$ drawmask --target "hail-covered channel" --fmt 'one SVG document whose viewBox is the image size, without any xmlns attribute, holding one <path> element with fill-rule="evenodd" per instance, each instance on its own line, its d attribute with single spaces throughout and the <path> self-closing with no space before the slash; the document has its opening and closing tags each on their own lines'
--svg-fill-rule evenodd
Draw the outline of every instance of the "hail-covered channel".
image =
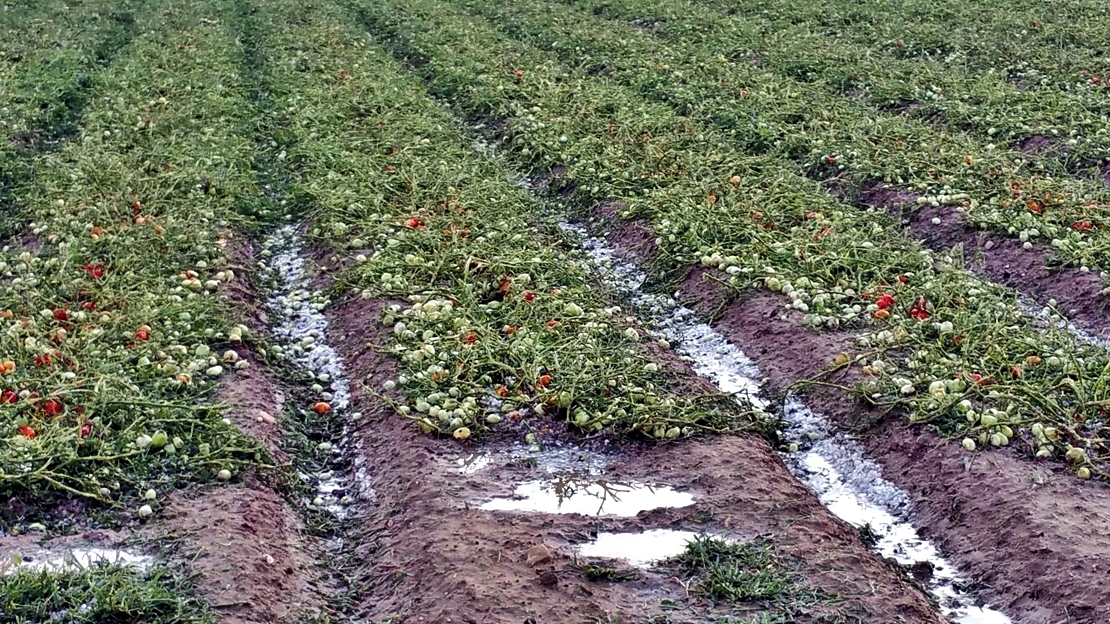
<svg viewBox="0 0 1110 624">
<path fill-rule="evenodd" d="M 811 487 L 831 513 L 860 528 L 867 527 L 875 538 L 874 549 L 882 556 L 891 558 L 906 566 L 925 566 L 933 570 L 927 586 L 948 618 L 961 624 L 1003 624 L 1011 621 L 1000 612 L 974 604 L 974 597 L 961 590 L 968 584 L 930 541 L 923 539 L 908 520 L 908 497 L 902 490 L 884 479 L 878 466 L 866 456 L 857 443 L 835 432 L 826 419 L 793 398 L 786 403 L 783 413 L 786 427 L 784 432 L 790 451 L 782 454 L 792 473 Z M 698 318 L 694 311 L 676 303 L 672 298 L 641 291 L 646 276 L 636 266 L 619 258 L 605 242 L 589 235 L 582 225 L 563 223 L 563 229 L 577 238 L 600 278 L 623 295 L 651 322 L 659 336 L 674 344 L 677 354 L 690 362 L 693 369 L 722 390 L 760 409 L 768 409 L 770 403 L 759 395 L 759 369 L 739 348 Z"/>
<path fill-rule="evenodd" d="M 307 375 L 311 382 L 310 392 L 315 403 L 294 408 L 301 411 L 314 410 L 319 416 L 336 419 L 356 418 L 356 414 L 347 415 L 351 402 L 350 388 L 341 357 L 328 342 L 328 321 L 323 311 L 327 303 L 324 294 L 313 287 L 312 277 L 306 269 L 301 233 L 292 225 L 282 225 L 263 240 L 259 264 L 269 286 L 268 304 L 273 322 L 271 330 L 278 344 L 273 349 L 275 353 L 289 360 Z M 316 494 L 309 504 L 313 507 L 326 510 L 341 518 L 346 516 L 346 508 L 352 501 L 352 491 L 345 475 L 340 471 L 325 470 L 314 474 L 301 473 L 301 477 L 316 487 Z M 327 441 L 316 444 L 315 451 L 324 458 L 341 450 Z"/>
</svg>

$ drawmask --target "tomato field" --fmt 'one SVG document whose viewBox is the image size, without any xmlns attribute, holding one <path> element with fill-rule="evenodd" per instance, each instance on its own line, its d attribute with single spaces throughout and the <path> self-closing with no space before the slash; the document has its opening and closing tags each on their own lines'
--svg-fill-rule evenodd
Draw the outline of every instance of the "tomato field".
<svg viewBox="0 0 1110 624">
<path fill-rule="evenodd" d="M 1110 489 L 1110 286 L 1110 15 L 1101 3 L 768 0 L 759 3 L 689 0 L 8 0 L 0 4 L 0 563 L 0 622 L 208 623 L 740 623 L 823 622 L 1094 623 L 1110 619 Z"/>
</svg>

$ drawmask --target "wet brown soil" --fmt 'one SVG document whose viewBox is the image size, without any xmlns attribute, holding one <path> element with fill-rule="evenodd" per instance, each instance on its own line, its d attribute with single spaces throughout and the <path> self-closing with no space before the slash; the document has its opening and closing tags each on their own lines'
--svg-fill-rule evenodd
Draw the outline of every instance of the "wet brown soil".
<svg viewBox="0 0 1110 624">
<path fill-rule="evenodd" d="M 392 360 L 377 353 L 373 346 L 385 340 L 378 320 L 382 303 L 355 299 L 331 308 L 332 340 L 339 347 L 354 387 L 356 408 L 362 413 L 353 436 L 359 476 L 373 487 L 377 504 L 363 511 L 353 535 L 353 559 L 360 567 L 353 575 L 364 583 L 358 616 L 373 621 L 391 618 L 394 622 L 571 623 L 618 617 L 623 621 L 643 621 L 660 612 L 660 600 L 674 600 L 669 622 L 702 621 L 721 610 L 686 596 L 685 588 L 667 574 L 646 571 L 635 581 L 614 584 L 588 581 L 573 567 L 573 546 L 597 532 L 668 528 L 711 532 L 746 540 L 771 534 L 776 552 L 797 569 L 805 585 L 840 597 L 834 602 L 821 602 L 796 615 L 801 622 L 829 616 L 837 621 L 939 622 L 936 612 L 902 574 L 869 552 L 853 528 L 833 517 L 809 490 L 795 480 L 765 440 L 752 436 L 721 436 L 662 445 L 634 444 L 613 452 L 609 477 L 667 485 L 692 493 L 696 502 L 688 507 L 647 510 L 632 518 L 484 511 L 475 504 L 512 493 L 514 484 L 545 473 L 506 459 L 466 476 L 456 471 L 452 460 L 481 447 L 426 436 L 361 387 L 377 387 L 396 374 Z"/>
<path fill-rule="evenodd" d="M 283 434 L 279 421 L 284 400 L 282 391 L 266 374 L 265 365 L 256 358 L 249 347 L 241 346 L 235 349 L 240 359 L 249 362 L 249 368 L 236 371 L 234 377 L 226 381 L 220 388 L 215 400 L 228 406 L 225 414 L 239 429 L 265 446 L 274 462 L 286 463 L 289 456 L 282 450 L 281 443 Z"/>
<path fill-rule="evenodd" d="M 1100 292 L 1106 285 L 1097 273 L 1080 271 L 1074 268 L 1049 268 L 1046 264 L 1051 255 L 1051 247 L 1039 242 L 1029 250 L 1023 249 L 1023 243 L 1015 238 L 1001 236 L 965 225 L 962 213 L 955 208 L 943 206 L 916 208 L 916 195 L 907 191 L 875 184 L 862 193 L 861 201 L 866 205 L 901 214 L 912 233 L 933 248 L 948 248 L 961 244 L 969 269 L 994 281 L 1013 288 L 1043 305 L 1050 299 L 1056 299 L 1059 309 L 1079 328 L 1105 338 L 1110 338 L 1110 320 L 1106 308 L 1110 301 Z"/>
<path fill-rule="evenodd" d="M 323 583 L 325 550 L 319 541 L 306 535 L 302 520 L 278 494 L 249 474 L 241 483 L 203 491 L 192 499 L 182 495 L 174 496 L 155 522 L 143 529 L 144 534 L 156 538 L 160 535 L 179 536 L 182 545 L 179 553 L 196 576 L 198 592 L 212 605 L 221 624 L 300 624 L 311 613 L 321 610 L 331 590 Z"/>
<path fill-rule="evenodd" d="M 1027 137 L 1018 142 L 1016 149 L 1026 156 L 1052 155 L 1063 155 L 1074 152 L 1074 148 L 1066 144 L 1064 141 L 1043 135 L 1038 134 Z"/>
<path fill-rule="evenodd" d="M 897 414 L 885 415 L 868 407 L 834 384 L 810 387 L 804 394 L 807 405 L 847 429 L 856 430 L 861 443 L 882 469 L 885 477 L 911 495 L 913 523 L 965 572 L 982 586 L 981 596 L 1020 624 L 1092 623 L 1110 621 L 1110 586 L 1093 580 L 1110 568 L 1110 490 L 1099 484 L 1079 481 L 1054 464 L 1030 461 L 1010 451 L 964 452 L 957 442 L 946 441 L 923 427 L 911 427 Z M 832 361 L 840 352 L 854 353 L 849 332 L 813 332 L 800 325 L 801 313 L 785 310 L 782 298 L 764 293 L 727 304 L 715 326 L 758 365 L 773 389 L 782 391 L 834 368 Z M 722 293 L 703 282 L 699 288 L 685 287 L 704 310 L 716 306 Z M 850 386 L 859 378 L 858 369 L 837 370 L 821 378 L 828 383 Z"/>
</svg>

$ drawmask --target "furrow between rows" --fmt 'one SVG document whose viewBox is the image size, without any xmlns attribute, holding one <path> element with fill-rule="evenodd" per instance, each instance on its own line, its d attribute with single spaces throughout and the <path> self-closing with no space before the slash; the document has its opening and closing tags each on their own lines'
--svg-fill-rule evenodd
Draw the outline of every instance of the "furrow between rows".
<svg viewBox="0 0 1110 624">
<path fill-rule="evenodd" d="M 677 393 L 668 376 L 684 372 L 672 354 L 646 343 L 644 322 L 614 309 L 606 288 L 578 289 L 592 280 L 574 248 L 562 242 L 527 192 L 507 177 L 500 161 L 478 155 L 416 81 L 397 72 L 355 73 L 355 66 L 391 67 L 391 61 L 356 29 L 334 26 L 345 14 L 337 9 L 320 8 L 263 45 L 277 67 L 306 68 L 286 85 L 277 101 L 293 103 L 287 159 L 297 168 L 290 191 L 312 205 L 318 218 L 307 227 L 311 241 L 329 251 L 322 270 L 332 275 L 339 304 L 331 310 L 330 339 L 346 362 L 359 418 L 351 435 L 377 496 L 356 532 L 353 560 L 369 591 L 354 608 L 363 617 L 457 616 L 504 622 L 544 614 L 561 622 L 582 616 L 647 616 L 675 589 L 651 568 L 637 572 L 638 584 L 594 589 L 594 598 L 567 599 L 585 587 L 570 557 L 593 530 L 615 534 L 671 528 L 718 534 L 743 543 L 768 532 L 782 534 L 768 544 L 798 574 L 777 591 L 792 615 L 811 617 L 828 609 L 887 618 L 902 608 L 922 622 L 936 619 L 929 608 L 859 542 L 851 528 L 834 520 L 790 474 L 764 441 L 746 435 L 683 441 L 651 448 L 620 441 L 625 435 L 679 440 L 702 429 L 744 426 L 736 417 L 764 419 L 746 400 L 731 407 L 708 394 L 696 401 L 697 385 Z M 594 443 L 570 456 L 595 456 L 616 496 L 649 484 L 661 492 L 677 487 L 692 504 L 650 506 L 626 521 L 617 500 L 600 502 L 596 514 L 565 514 L 603 484 L 594 476 L 537 473 L 513 457 L 530 455 L 542 470 L 577 433 L 589 433 Z M 495 456 L 457 476 L 451 446 L 420 435 L 419 431 L 449 433 L 466 449 L 479 439 Z M 510 510 L 551 490 L 562 495 L 564 508 L 522 513 Z M 709 604 L 682 601 L 675 618 L 715 612 Z M 786 573 L 773 559 L 763 559 L 767 575 Z M 817 602 L 798 601 L 801 586 L 811 587 Z M 882 600 L 856 593 L 873 582 Z M 846 601 L 840 608 L 825 603 L 825 595 Z M 628 593 L 646 590 L 649 600 Z M 760 605 L 760 593 L 745 598 Z"/>
<path fill-rule="evenodd" d="M 823 192 L 764 157 L 739 154 L 727 147 L 727 139 L 611 84 L 568 71 L 543 53 L 507 40 L 479 19 L 437 4 L 433 12 L 418 0 L 365 15 L 375 26 L 391 33 L 400 52 L 419 56 L 420 70 L 434 92 L 454 99 L 473 115 L 500 118 L 510 152 L 527 166 L 552 167 L 563 176 L 557 183 L 576 190 L 579 199 L 615 200 L 623 217 L 641 216 L 652 226 L 663 272 L 682 272 L 695 262 L 727 272 L 726 283 L 738 293 L 758 285 L 790 295 L 790 308 L 805 312 L 802 322 L 811 327 L 859 327 L 874 351 L 857 363 L 870 377 L 861 386 L 872 402 L 906 410 L 914 421 L 936 423 L 943 431 L 978 436 L 980 444 L 1008 444 L 1014 424 L 1031 426 L 1036 452 L 1052 455 L 1041 428 L 1051 427 L 1050 436 L 1072 428 L 1077 411 L 1086 411 L 1093 424 L 1101 423 L 1095 404 L 1087 408 L 1053 393 L 1085 384 L 1068 370 L 1066 386 L 1059 386 L 1051 367 L 1064 365 L 1067 354 L 1078 354 L 1090 371 L 1093 390 L 1107 354 L 1065 332 L 1040 327 L 1017 306 L 1015 296 L 971 275 L 946 254 L 932 254 L 900 235 L 880 214 L 834 203 Z M 1054 424 L 1032 425 L 1061 407 L 1068 414 Z M 1052 344 L 1068 345 L 1061 350 L 1039 351 Z"/>
</svg>

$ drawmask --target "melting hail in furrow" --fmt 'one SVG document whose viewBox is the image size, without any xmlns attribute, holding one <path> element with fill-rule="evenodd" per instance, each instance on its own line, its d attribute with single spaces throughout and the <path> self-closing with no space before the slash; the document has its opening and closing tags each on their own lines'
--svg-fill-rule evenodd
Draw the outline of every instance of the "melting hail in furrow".
<svg viewBox="0 0 1110 624">
<path fill-rule="evenodd" d="M 271 286 L 268 302 L 274 320 L 272 331 L 280 346 L 275 351 L 298 366 L 314 380 L 312 391 L 320 402 L 326 406 L 329 418 L 345 418 L 351 401 L 349 384 L 341 358 L 327 341 L 328 321 L 323 312 L 326 303 L 322 294 L 312 288 L 311 278 L 305 270 L 301 236 L 291 224 L 277 229 L 263 241 L 260 265 Z M 342 475 L 329 471 L 316 474 L 301 474 L 302 479 L 314 484 L 317 494 L 310 504 L 340 517 L 346 517 L 346 507 L 352 500 L 348 483 Z M 337 453 L 339 449 L 324 441 L 315 447 L 318 454 Z"/>
<path fill-rule="evenodd" d="M 882 477 L 879 467 L 864 454 L 858 443 L 836 433 L 826 420 L 792 397 L 784 408 L 786 442 L 803 450 L 782 454 L 794 475 L 815 491 L 823 504 L 835 515 L 857 527 L 867 527 L 875 538 L 874 550 L 904 566 L 928 567 L 932 570 L 928 587 L 947 617 L 961 624 L 1007 624 L 1011 621 L 1000 612 L 973 604 L 973 597 L 960 590 L 967 583 L 936 548 L 905 520 L 908 504 L 908 495 Z M 740 350 L 708 325 L 697 320 L 694 312 L 667 297 L 641 292 L 646 276 L 635 266 L 618 258 L 603 241 L 589 236 L 584 227 L 563 223 L 563 229 L 577 237 L 591 258 L 593 267 L 606 283 L 629 298 L 636 307 L 648 316 L 661 336 L 674 344 L 677 354 L 689 361 L 696 372 L 716 384 L 722 390 L 763 410 L 770 404 L 759 396 L 759 369 Z"/>
</svg>

